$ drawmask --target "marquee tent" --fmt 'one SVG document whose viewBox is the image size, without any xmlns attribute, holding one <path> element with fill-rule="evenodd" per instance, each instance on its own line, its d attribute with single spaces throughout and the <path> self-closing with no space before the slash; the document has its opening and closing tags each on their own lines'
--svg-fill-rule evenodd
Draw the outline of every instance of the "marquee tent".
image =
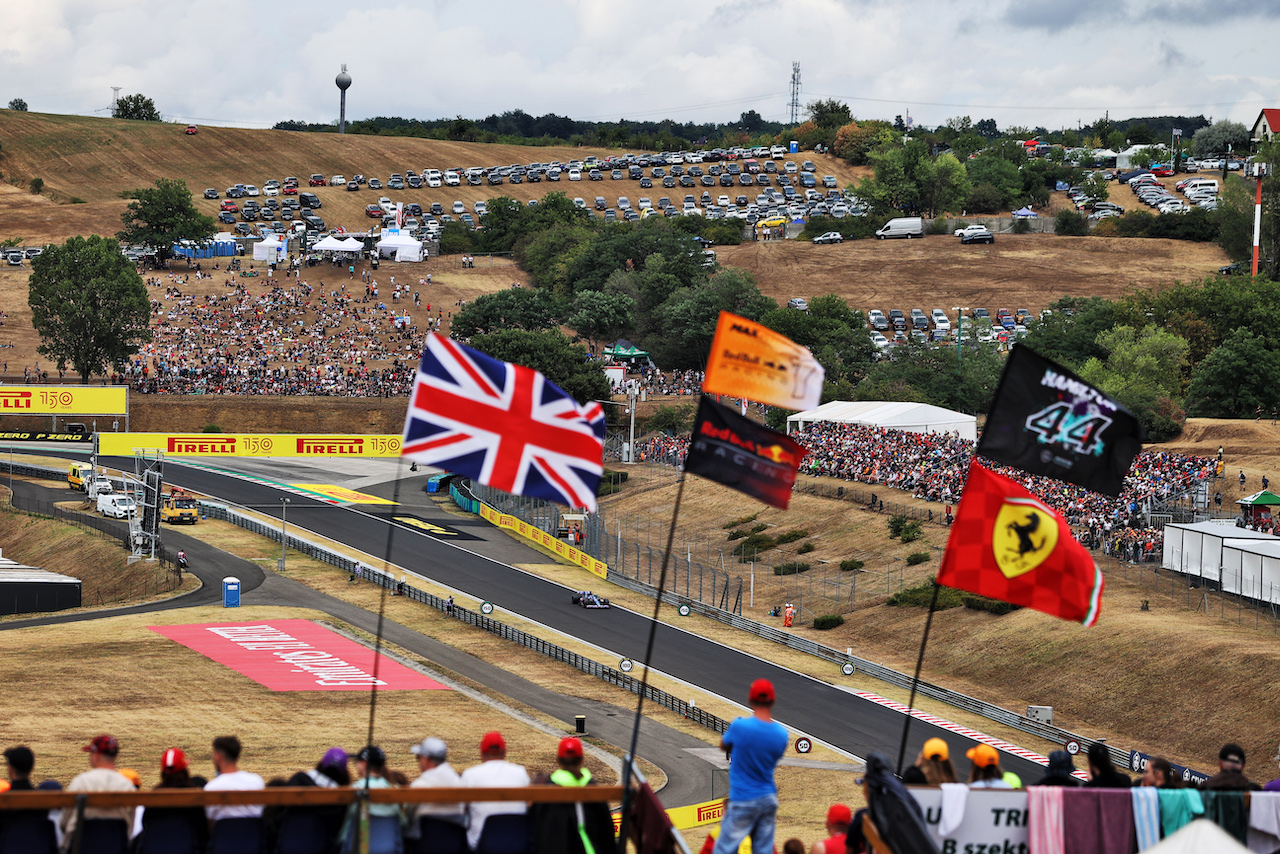
<svg viewBox="0 0 1280 854">
<path fill-rule="evenodd" d="M 812 424 L 822 422 L 836 422 L 924 433 L 956 433 L 962 438 L 976 442 L 976 417 L 928 404 L 904 402 L 887 402 L 865 401 L 859 402 L 833 401 L 814 409 L 789 416 L 787 427 L 789 433 L 804 429 Z"/>
<path fill-rule="evenodd" d="M 1012 217 L 1016 219 L 1038 219 L 1038 214 L 1026 206 L 1012 213 Z"/>
<path fill-rule="evenodd" d="M 278 262 L 285 249 L 284 244 L 276 238 L 270 238 L 255 243 L 253 247 L 253 260 L 260 261 Z"/>
<path fill-rule="evenodd" d="M 351 251 L 347 245 L 345 240 L 340 239 L 333 235 L 328 235 L 310 248 L 314 251 Z"/>
<path fill-rule="evenodd" d="M 365 249 L 363 242 L 353 237 L 348 236 L 341 241 L 344 250 L 356 252 L 362 251 Z"/>
<path fill-rule="evenodd" d="M 377 244 L 378 253 L 384 257 L 393 257 L 400 262 L 420 261 L 422 257 L 422 243 L 404 234 L 391 233 L 383 237 Z"/>
</svg>

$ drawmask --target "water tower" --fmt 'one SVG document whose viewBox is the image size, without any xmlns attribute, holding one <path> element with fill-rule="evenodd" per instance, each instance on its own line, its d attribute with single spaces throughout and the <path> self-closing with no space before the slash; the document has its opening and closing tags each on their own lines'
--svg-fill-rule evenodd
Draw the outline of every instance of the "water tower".
<svg viewBox="0 0 1280 854">
<path fill-rule="evenodd" d="M 345 133 L 345 112 L 346 90 L 351 86 L 352 78 L 347 72 L 346 64 L 342 64 L 340 73 L 335 77 L 335 85 L 340 89 L 340 108 L 339 133 Z"/>
</svg>

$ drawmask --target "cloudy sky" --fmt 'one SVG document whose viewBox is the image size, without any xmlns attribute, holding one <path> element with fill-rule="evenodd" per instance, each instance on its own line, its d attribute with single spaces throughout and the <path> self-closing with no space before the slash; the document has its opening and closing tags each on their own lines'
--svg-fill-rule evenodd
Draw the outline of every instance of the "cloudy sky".
<svg viewBox="0 0 1280 854">
<path fill-rule="evenodd" d="M 1280 31 L 1278 0 L 998 0 L 885 2 L 878 0 L 473 0 L 246 2 L 242 0 L 6 0 L 0 32 L 0 106 L 20 96 L 37 112 L 108 115 L 113 89 L 150 96 L 167 120 L 262 128 L 284 119 L 336 121 L 339 95 L 332 80 L 345 62 L 354 82 L 348 93 L 347 117 L 479 118 L 512 109 L 598 120 L 674 118 L 679 121 L 731 121 L 753 108 L 768 120 L 787 120 L 792 61 L 801 64 L 801 104 L 823 97 L 847 101 L 856 117 L 887 118 L 905 114 L 930 127 L 956 115 L 996 119 L 999 126 L 1073 127 L 1110 113 L 1112 118 L 1173 114 L 1228 118 L 1250 126 L 1262 107 L 1280 106 L 1280 70 L 1274 46 Z"/>
</svg>

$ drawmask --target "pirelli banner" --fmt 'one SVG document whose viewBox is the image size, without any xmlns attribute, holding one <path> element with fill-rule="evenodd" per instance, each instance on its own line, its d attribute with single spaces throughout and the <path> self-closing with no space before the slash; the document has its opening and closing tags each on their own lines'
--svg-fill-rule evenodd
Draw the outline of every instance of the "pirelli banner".
<svg viewBox="0 0 1280 854">
<path fill-rule="evenodd" d="M 168 455 L 214 457 L 244 456 L 263 457 L 399 457 L 401 446 L 401 435 L 271 434 L 216 434 L 124 433 L 99 433 L 98 453 L 104 455 L 130 456 L 137 450 L 161 451 Z"/>
<path fill-rule="evenodd" d="M 103 387 L 99 386 L 52 386 L 0 385 L 0 414 L 19 415 L 128 415 L 128 388 L 124 386 Z"/>
</svg>

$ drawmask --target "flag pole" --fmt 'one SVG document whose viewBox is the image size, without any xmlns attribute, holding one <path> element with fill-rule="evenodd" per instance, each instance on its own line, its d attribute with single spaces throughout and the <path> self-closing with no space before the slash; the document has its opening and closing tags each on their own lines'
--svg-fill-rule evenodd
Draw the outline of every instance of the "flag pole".
<svg viewBox="0 0 1280 854">
<path fill-rule="evenodd" d="M 646 644 L 637 705 L 628 755 L 623 765 L 623 800 L 621 805 L 618 850 L 619 854 L 624 854 L 627 842 L 628 814 L 633 798 L 630 788 L 631 769 L 636 757 L 639 731 L 650 669 L 649 665 L 652 655 L 665 584 L 686 477 L 685 473 L 681 471 L 665 550 L 655 600 L 655 606 Z"/>
<path fill-rule="evenodd" d="M 920 678 L 925 652 L 933 615 L 936 609 L 940 586 L 935 577 L 930 604 L 919 650 L 917 662 L 911 686 L 897 761 L 896 774 L 901 776 L 916 693 Z"/>
</svg>

